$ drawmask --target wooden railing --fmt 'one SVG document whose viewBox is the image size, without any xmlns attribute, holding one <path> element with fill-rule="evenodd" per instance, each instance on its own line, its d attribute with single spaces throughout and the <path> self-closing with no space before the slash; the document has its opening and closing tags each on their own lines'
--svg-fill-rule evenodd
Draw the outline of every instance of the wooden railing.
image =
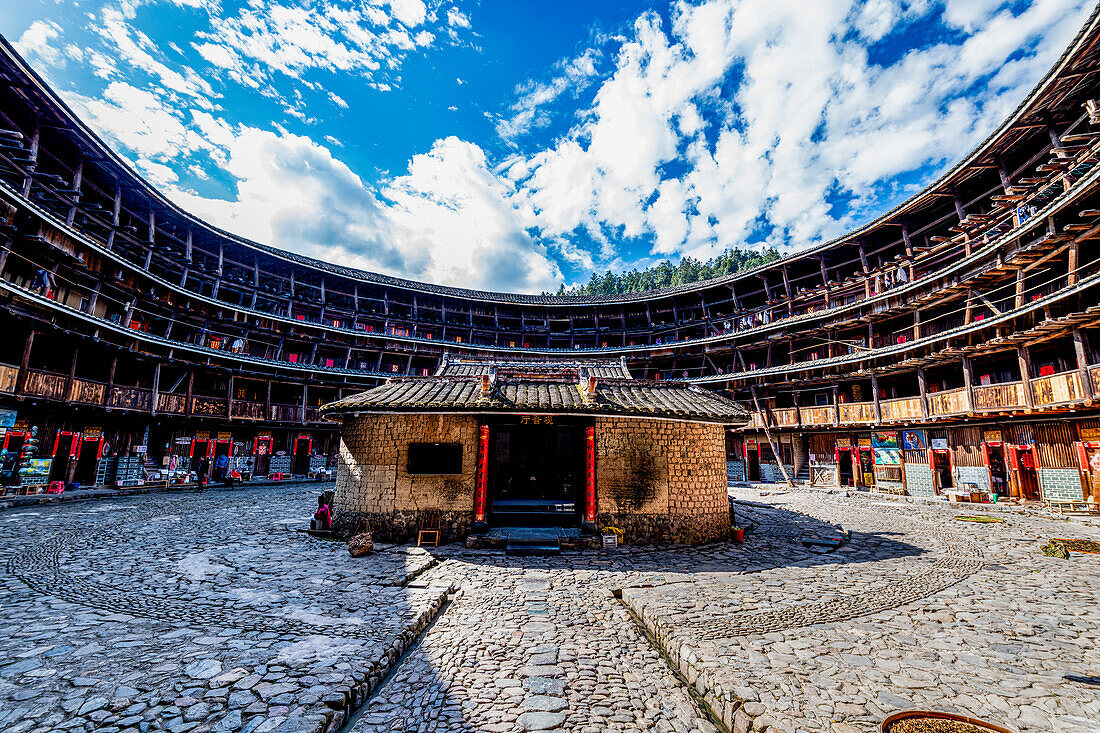
<svg viewBox="0 0 1100 733">
<path fill-rule="evenodd" d="M 120 386 L 113 386 L 110 391 L 108 402 L 109 407 L 147 411 L 151 408 L 152 393 L 150 389 Z"/>
<path fill-rule="evenodd" d="M 65 390 L 67 379 L 67 375 L 28 369 L 23 389 L 24 393 L 62 401 L 65 397 Z"/>
<path fill-rule="evenodd" d="M 929 395 L 929 405 L 931 414 L 938 415 L 965 414 L 971 410 L 966 388 L 959 388 L 935 393 Z"/>
<path fill-rule="evenodd" d="M 227 417 L 228 399 L 222 398 L 199 396 L 192 397 L 192 414 L 197 415 Z"/>
<path fill-rule="evenodd" d="M 1083 400 L 1085 396 L 1079 372 L 1075 370 L 1031 380 L 1031 387 L 1036 405 L 1052 405 Z"/>
<path fill-rule="evenodd" d="M 0 392 L 14 392 L 19 372 L 18 367 L 4 364 L 0 364 Z"/>
<path fill-rule="evenodd" d="M 263 420 L 265 415 L 265 403 L 261 402 L 241 400 L 235 400 L 232 406 L 231 417 L 238 418 L 259 420 Z"/>
<path fill-rule="evenodd" d="M 803 425 L 833 425 L 835 414 L 834 407 L 830 406 L 824 406 L 822 407 L 806 407 L 800 408 L 800 412 Z"/>
<path fill-rule="evenodd" d="M 1026 403 L 1023 384 L 1019 382 L 1012 382 L 995 385 L 974 387 L 974 409 L 978 411 L 994 411 L 1003 409 L 1025 407 Z"/>
<path fill-rule="evenodd" d="M 173 394 L 170 393 L 166 394 L 159 394 L 157 401 L 157 410 L 160 412 L 176 414 L 183 414 L 186 409 L 186 395 Z"/>
<path fill-rule="evenodd" d="M 771 411 L 772 418 L 774 426 L 785 427 L 794 427 L 798 425 L 798 416 L 796 408 L 782 408 Z"/>
<path fill-rule="evenodd" d="M 874 402 L 860 402 L 858 403 L 846 403 L 840 405 L 840 423 L 870 423 L 874 422 Z"/>
<path fill-rule="evenodd" d="M 70 401 L 75 402 L 98 405 L 103 403 L 106 390 L 106 384 L 104 383 L 80 379 L 74 379 L 72 387 L 69 394 Z"/>
<path fill-rule="evenodd" d="M 881 407 L 882 417 L 883 421 L 894 421 L 920 419 L 924 417 L 921 406 L 921 401 L 920 397 L 912 397 L 881 401 Z"/>
<path fill-rule="evenodd" d="M 297 422 L 301 421 L 301 407 L 296 405 L 272 404 L 272 410 L 271 419 L 276 421 Z"/>
<path fill-rule="evenodd" d="M 319 407 L 307 407 L 305 411 L 305 422 L 322 422 L 322 419 Z"/>
</svg>

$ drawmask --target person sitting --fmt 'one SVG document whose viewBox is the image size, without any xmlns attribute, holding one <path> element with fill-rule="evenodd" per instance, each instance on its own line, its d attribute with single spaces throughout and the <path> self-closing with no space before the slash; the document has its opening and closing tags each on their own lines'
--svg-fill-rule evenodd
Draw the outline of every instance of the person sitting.
<svg viewBox="0 0 1100 733">
<path fill-rule="evenodd" d="M 332 519 L 331 510 L 328 503 L 325 502 L 326 496 L 322 495 L 318 497 L 318 509 L 312 517 L 310 528 L 314 530 L 330 530 L 332 527 Z"/>
</svg>

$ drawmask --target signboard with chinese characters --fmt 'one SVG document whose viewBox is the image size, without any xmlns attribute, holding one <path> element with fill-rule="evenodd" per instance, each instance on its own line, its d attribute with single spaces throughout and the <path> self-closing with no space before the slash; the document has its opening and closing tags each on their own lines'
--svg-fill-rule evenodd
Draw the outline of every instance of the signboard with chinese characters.
<svg viewBox="0 0 1100 733">
<path fill-rule="evenodd" d="M 872 448 L 872 439 L 869 437 L 858 437 L 858 446 L 862 448 Z"/>
<path fill-rule="evenodd" d="M 103 428 L 98 426 L 91 426 L 85 428 L 83 432 L 84 436 L 88 438 L 98 438 L 102 437 L 103 433 Z"/>
<path fill-rule="evenodd" d="M 553 417 L 548 415 L 541 416 L 537 415 L 529 416 L 524 415 L 520 419 L 520 423 L 527 425 L 553 425 Z"/>
<path fill-rule="evenodd" d="M 846 449 L 851 447 L 851 442 L 850 438 L 844 437 L 837 437 L 836 442 L 837 448 Z"/>
<path fill-rule="evenodd" d="M 1079 430 L 1081 439 L 1085 441 L 1096 441 L 1100 440 L 1100 428 L 1081 427 Z"/>
<path fill-rule="evenodd" d="M 1001 430 L 985 430 L 983 433 L 983 441 L 987 443 L 1000 443 L 1003 439 Z"/>
</svg>

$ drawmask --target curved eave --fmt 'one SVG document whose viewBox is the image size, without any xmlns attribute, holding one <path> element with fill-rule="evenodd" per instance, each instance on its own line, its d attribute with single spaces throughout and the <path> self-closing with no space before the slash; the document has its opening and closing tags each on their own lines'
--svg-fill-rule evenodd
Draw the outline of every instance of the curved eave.
<svg viewBox="0 0 1100 733">
<path fill-rule="evenodd" d="M 1100 9 L 1098 5 L 1054 66 L 1023 100 L 1006 120 L 968 155 L 921 192 L 871 222 L 840 237 L 784 257 L 775 262 L 731 275 L 658 290 L 610 296 L 538 296 L 440 286 L 329 263 L 256 242 L 224 230 L 196 217 L 165 197 L 87 127 L 20 56 L 5 38 L 0 37 L 0 47 L 9 59 L 33 84 L 34 90 L 48 101 L 83 138 L 81 142 L 118 169 L 119 175 L 129 177 L 140 186 L 143 194 L 188 223 L 233 243 L 294 265 L 309 267 L 329 274 L 430 295 L 509 305 L 529 305 L 560 307 L 634 303 L 703 290 L 757 276 L 791 263 L 813 258 L 863 236 L 881 227 L 895 225 L 909 213 L 928 205 L 942 190 L 951 186 L 980 160 L 987 157 L 1022 119 L 1038 110 L 1050 90 L 1062 80 L 1061 75 L 1077 56 L 1088 50 L 1097 42 Z"/>
</svg>

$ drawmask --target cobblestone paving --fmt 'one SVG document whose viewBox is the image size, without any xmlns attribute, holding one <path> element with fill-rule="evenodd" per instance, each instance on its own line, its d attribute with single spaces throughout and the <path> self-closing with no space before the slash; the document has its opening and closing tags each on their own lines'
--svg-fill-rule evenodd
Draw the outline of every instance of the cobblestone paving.
<svg viewBox="0 0 1100 733">
<path fill-rule="evenodd" d="M 382 676 L 439 609 L 448 589 L 426 583 L 414 589 L 402 585 L 436 561 L 425 552 L 395 548 L 373 555 L 366 563 L 349 558 L 342 545 L 297 534 L 293 528 L 305 526 L 319 488 L 316 484 L 175 496 L 161 495 L 100 503 L 0 512 L 0 542 L 5 549 L 0 605 L 4 610 L 0 646 L 0 729 L 10 733 L 62 730 L 279 731 L 335 730 L 343 721 L 343 710 Z"/>
<path fill-rule="evenodd" d="M 797 562 L 746 576 L 703 575 L 674 586 L 627 589 L 623 596 L 712 706 L 735 729 L 848 732 L 874 730 L 885 714 L 910 707 L 942 709 L 986 719 L 1026 732 L 1084 733 L 1100 731 L 1100 703 L 1096 687 L 1067 679 L 1067 675 L 1089 678 L 1100 672 L 1100 556 L 1076 554 L 1068 561 L 1044 557 L 1037 547 L 1052 536 L 1100 537 L 1098 528 L 1003 512 L 1005 524 L 976 524 L 954 521 L 960 507 L 924 507 L 807 492 L 769 494 L 745 491 L 739 496 L 773 505 L 774 509 L 753 508 L 762 526 L 748 537 L 746 550 L 775 544 L 774 523 L 790 511 L 850 529 L 853 540 L 839 551 L 809 563 Z M 920 549 L 921 553 L 884 557 L 881 539 Z"/>
<path fill-rule="evenodd" d="M 1023 733 L 1096 731 L 1100 710 L 1095 687 L 1066 678 L 1100 673 L 1097 641 L 1100 556 L 1074 554 L 1068 562 L 1041 556 L 1036 539 L 1061 536 L 1100 538 L 1100 529 L 1006 513 L 1006 524 L 963 524 L 951 510 L 808 492 L 739 492 L 738 522 L 755 524 L 744 545 L 724 543 L 699 548 L 570 553 L 554 558 L 517 558 L 453 546 L 424 551 L 396 546 L 355 560 L 341 546 L 293 532 L 308 521 L 318 488 L 315 484 L 186 495 L 162 495 L 0 512 L 4 572 L 0 577 L 0 731 L 334 731 L 343 726 L 357 733 L 389 731 L 717 731 L 707 711 L 737 730 L 870 732 L 887 713 L 913 705 L 955 710 L 1010 725 Z M 819 554 L 799 541 L 841 529 L 851 537 L 837 552 Z M 350 722 L 344 715 L 366 701 Z M 691 698 L 686 679 L 704 702 Z"/>
</svg>

